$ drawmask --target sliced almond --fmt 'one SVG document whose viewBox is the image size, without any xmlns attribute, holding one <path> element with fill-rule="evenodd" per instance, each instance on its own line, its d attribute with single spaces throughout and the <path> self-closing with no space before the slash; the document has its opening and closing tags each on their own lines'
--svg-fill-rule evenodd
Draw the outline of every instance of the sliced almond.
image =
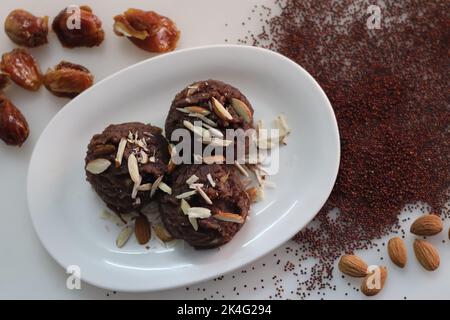
<svg viewBox="0 0 450 320">
<path fill-rule="evenodd" d="M 169 242 L 175 240 L 164 226 L 163 224 L 159 223 L 158 224 L 154 224 L 152 227 L 154 231 L 156 236 L 162 241 L 165 242 Z"/>
<path fill-rule="evenodd" d="M 177 108 L 175 109 L 183 113 L 187 114 L 191 113 L 184 108 Z"/>
<path fill-rule="evenodd" d="M 190 207 L 189 203 L 184 199 L 181 199 L 181 208 L 184 214 L 187 215 L 188 215 Z"/>
<path fill-rule="evenodd" d="M 136 218 L 135 223 L 135 232 L 136 238 L 141 245 L 146 244 L 150 240 L 151 236 L 150 224 L 147 217 L 142 215 Z"/>
<path fill-rule="evenodd" d="M 204 191 L 201 187 L 196 187 L 196 189 L 200 196 L 205 200 L 207 204 L 212 205 L 213 203 L 212 201 Z"/>
<path fill-rule="evenodd" d="M 152 184 L 150 183 L 145 183 L 147 184 L 143 184 L 138 187 L 138 191 L 142 191 L 142 192 L 146 191 L 150 191 L 152 186 Z"/>
<path fill-rule="evenodd" d="M 110 167 L 111 163 L 110 161 L 106 159 L 99 158 L 89 162 L 86 167 L 86 170 L 91 173 L 94 174 L 100 174 L 107 170 Z"/>
<path fill-rule="evenodd" d="M 203 123 L 205 123 L 213 127 L 217 127 L 217 123 L 216 123 L 212 120 L 201 114 L 197 113 L 191 113 L 187 115 L 190 117 L 194 117 L 199 119 L 203 121 Z"/>
<path fill-rule="evenodd" d="M 197 192 L 197 190 L 195 190 L 191 191 L 185 192 L 176 196 L 175 198 L 179 199 L 183 199 L 188 198 L 196 194 Z"/>
<path fill-rule="evenodd" d="M 218 220 L 226 222 L 238 223 L 241 224 L 245 222 L 244 218 L 240 215 L 232 213 L 224 212 L 220 212 L 212 216 L 217 220 Z"/>
<path fill-rule="evenodd" d="M 197 113 L 206 116 L 210 114 L 210 111 L 207 109 L 203 107 L 197 106 L 191 106 L 183 108 L 189 113 Z"/>
<path fill-rule="evenodd" d="M 199 187 L 202 188 L 204 187 L 204 184 L 202 183 L 192 183 L 194 184 L 190 184 L 189 187 L 191 189 L 195 189 Z"/>
<path fill-rule="evenodd" d="M 140 163 L 144 164 L 148 163 L 149 159 L 148 154 L 143 150 L 141 150 L 140 153 Z"/>
<path fill-rule="evenodd" d="M 209 140 L 204 139 L 203 141 L 207 144 L 209 144 L 213 146 L 220 147 L 227 147 L 234 142 L 230 140 L 225 140 L 218 138 L 213 138 Z"/>
<path fill-rule="evenodd" d="M 210 184 L 213 188 L 217 185 L 216 184 L 213 179 L 210 173 L 208 173 L 207 176 L 207 178 Z"/>
<path fill-rule="evenodd" d="M 225 121 L 228 121 L 233 119 L 232 115 L 228 112 L 228 111 L 216 98 L 212 97 L 212 108 L 215 114 L 221 119 Z"/>
<path fill-rule="evenodd" d="M 261 176 L 261 172 L 256 168 L 255 168 L 252 170 L 255 175 L 257 181 L 260 187 L 261 185 L 261 187 L 265 186 L 265 181 L 262 175 Z"/>
<path fill-rule="evenodd" d="M 203 139 L 208 141 L 211 140 L 211 136 L 208 130 L 202 127 L 198 126 L 197 126 L 186 120 L 184 120 L 183 123 L 186 128 L 190 130 L 195 134 L 202 138 Z"/>
<path fill-rule="evenodd" d="M 203 161 L 204 163 L 209 165 L 210 164 L 215 164 L 213 163 L 219 164 L 223 164 L 225 161 L 225 157 L 221 155 L 214 155 L 216 156 L 211 156 L 203 157 Z"/>
<path fill-rule="evenodd" d="M 139 191 L 139 187 L 141 183 L 142 179 L 142 178 L 139 174 L 138 180 L 139 181 L 135 182 L 133 188 L 131 196 L 132 199 L 136 199 L 138 191 Z"/>
<path fill-rule="evenodd" d="M 238 115 L 243 118 L 245 122 L 250 123 L 252 120 L 252 113 L 249 107 L 242 101 L 238 99 L 234 98 L 232 98 L 232 106 Z"/>
<path fill-rule="evenodd" d="M 249 177 L 249 175 L 246 169 L 237 161 L 234 162 L 236 163 L 234 163 L 236 167 L 241 173 L 243 175 L 246 177 Z"/>
<path fill-rule="evenodd" d="M 207 109 L 203 107 L 197 106 L 190 106 L 182 108 L 177 108 L 175 109 L 183 113 L 188 114 L 194 113 L 206 116 L 210 114 L 210 111 Z"/>
<path fill-rule="evenodd" d="M 210 133 L 212 137 L 217 137 L 222 139 L 224 138 L 224 134 L 219 130 L 208 124 L 204 122 L 202 124 Z"/>
<path fill-rule="evenodd" d="M 148 152 L 147 144 L 145 140 L 145 138 L 143 138 L 139 140 L 135 140 L 135 144 L 144 150 Z"/>
<path fill-rule="evenodd" d="M 133 182 L 137 183 L 139 180 L 139 169 L 137 160 L 134 154 L 130 154 L 128 158 L 128 168 L 129 174 Z"/>
<path fill-rule="evenodd" d="M 195 231 L 198 231 L 198 223 L 196 218 L 188 217 L 188 219 Z"/>
<path fill-rule="evenodd" d="M 150 198 L 153 198 L 154 195 L 159 186 L 159 185 L 161 182 L 163 178 L 163 176 L 161 176 L 157 178 L 152 185 L 150 193 Z"/>
<path fill-rule="evenodd" d="M 133 228 L 129 226 L 127 226 L 123 228 L 116 239 L 116 245 L 118 248 L 122 248 L 124 246 L 131 236 L 133 232 Z"/>
<path fill-rule="evenodd" d="M 279 131 L 279 142 L 286 144 L 286 139 L 289 134 L 290 134 L 291 130 L 288 125 L 287 122 L 286 117 L 282 114 L 280 114 L 276 119 L 275 121 L 278 129 Z"/>
<path fill-rule="evenodd" d="M 199 89 L 198 85 L 191 85 L 193 86 L 188 86 L 188 89 L 186 95 L 188 97 L 195 93 L 196 91 L 197 93 L 198 87 Z"/>
<path fill-rule="evenodd" d="M 199 177 L 195 175 L 191 175 L 186 181 L 187 184 L 190 185 L 198 181 L 199 179 Z"/>
<path fill-rule="evenodd" d="M 158 186 L 159 189 L 166 193 L 171 195 L 172 194 L 172 190 L 170 186 L 169 186 L 165 183 L 161 181 Z"/>
<path fill-rule="evenodd" d="M 119 143 L 117 153 L 115 159 L 115 165 L 116 167 L 120 167 L 122 162 L 123 156 L 127 143 L 127 139 L 122 137 Z"/>
<path fill-rule="evenodd" d="M 188 216 L 192 218 L 198 218 L 203 219 L 208 218 L 211 216 L 211 212 L 210 209 L 201 207 L 190 207 L 188 210 Z"/>
</svg>

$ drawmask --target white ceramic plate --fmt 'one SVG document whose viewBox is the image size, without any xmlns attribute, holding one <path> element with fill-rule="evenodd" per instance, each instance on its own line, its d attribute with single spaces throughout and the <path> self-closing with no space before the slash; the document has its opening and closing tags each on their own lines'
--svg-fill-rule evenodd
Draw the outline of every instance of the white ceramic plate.
<svg viewBox="0 0 450 320">
<path fill-rule="evenodd" d="M 242 46 L 212 46 L 179 51 L 153 58 L 130 67 L 102 81 L 66 105 L 49 124 L 39 139 L 32 156 L 28 174 L 28 203 L 35 230 L 48 252 L 65 268 L 70 265 L 80 266 L 82 280 L 97 286 L 118 291 L 152 291 L 187 285 L 214 277 L 238 268 L 260 257 L 285 242 L 309 222 L 323 205 L 332 189 L 337 174 L 340 156 L 338 128 L 331 106 L 325 94 L 313 78 L 302 68 L 287 58 L 268 50 Z M 148 122 L 163 127 L 169 106 L 175 94 L 192 81 L 210 78 L 225 81 L 239 88 L 248 98 L 255 109 L 255 119 L 265 119 L 266 123 L 282 112 L 286 115 L 292 130 L 287 146 L 281 149 L 279 173 L 269 179 L 277 184 L 277 188 L 266 192 L 266 199 L 252 206 L 249 220 L 231 242 L 219 249 L 196 251 L 180 243 L 171 248 L 152 246 L 149 250 L 137 244 L 134 238 L 121 250 L 114 243 L 119 230 L 114 224 L 99 218 L 104 206 L 85 181 L 84 162 L 86 147 L 92 136 L 102 131 L 108 124 L 135 121 Z"/>
</svg>

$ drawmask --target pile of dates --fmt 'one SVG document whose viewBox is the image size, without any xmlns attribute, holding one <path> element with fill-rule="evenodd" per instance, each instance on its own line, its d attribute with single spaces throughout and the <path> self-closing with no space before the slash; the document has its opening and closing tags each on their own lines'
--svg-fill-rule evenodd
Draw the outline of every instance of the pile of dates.
<svg viewBox="0 0 450 320">
<path fill-rule="evenodd" d="M 3 54 L 0 63 L 0 139 L 9 145 L 21 146 L 27 138 L 30 130 L 27 121 L 21 112 L 4 94 L 6 87 L 12 82 L 24 89 L 31 91 L 38 91 L 42 85 L 54 95 L 60 97 L 73 98 L 94 84 L 94 77 L 88 69 L 81 65 L 66 61 L 62 61 L 54 67 L 49 69 L 43 74 L 37 61 L 26 48 L 34 48 L 48 43 L 49 24 L 47 16 L 38 17 L 22 9 L 17 9 L 9 13 L 4 24 L 5 32 L 11 41 L 22 47 Z M 173 21 L 152 11 L 145 11 L 137 9 L 128 9 L 127 11 L 114 17 L 114 33 L 121 37 L 126 37 L 139 48 L 149 52 L 161 53 L 175 50 L 180 36 L 180 32 Z M 70 6 L 64 9 L 53 19 L 52 28 L 63 47 L 69 48 L 82 47 L 97 47 L 105 40 L 105 33 L 101 21 L 88 6 Z"/>
</svg>

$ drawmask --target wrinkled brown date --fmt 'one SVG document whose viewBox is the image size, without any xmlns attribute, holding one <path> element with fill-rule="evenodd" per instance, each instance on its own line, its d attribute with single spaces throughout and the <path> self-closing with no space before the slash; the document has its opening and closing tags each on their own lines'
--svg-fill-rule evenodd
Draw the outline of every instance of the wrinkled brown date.
<svg viewBox="0 0 450 320">
<path fill-rule="evenodd" d="M 37 91 L 40 87 L 42 83 L 42 77 L 40 69 L 38 64 L 36 60 L 29 54 L 27 50 L 23 49 L 15 49 L 8 53 L 3 54 L 0 69 L 9 75 L 12 81 L 13 81 L 18 85 L 28 90 L 33 91 Z"/>
<path fill-rule="evenodd" d="M 6 144 L 11 145 L 20 146 L 24 143 L 27 138 L 29 134 L 29 129 L 28 124 L 25 118 L 18 108 L 13 105 L 6 97 L 0 95 L 0 137 Z"/>
<path fill-rule="evenodd" d="M 11 12 L 7 17 L 5 21 L 5 31 L 9 38 L 16 44 L 28 47 L 36 47 L 47 43 L 48 27 L 48 17 L 37 17 L 24 10 L 18 9 Z"/>
<path fill-rule="evenodd" d="M 53 69 L 49 69 L 44 76 L 44 84 L 47 89 L 56 96 L 63 97 L 73 98 L 88 88 L 93 85 L 94 78 L 88 69 L 80 65 L 74 64 L 66 61 L 62 61 Z"/>
<path fill-rule="evenodd" d="M 145 11 L 137 9 L 129 9 L 124 13 L 115 17 L 114 32 L 119 36 L 125 36 L 137 46 L 142 49 L 151 52 L 158 52 L 158 53 L 171 51 L 175 49 L 180 35 L 180 32 L 173 21 L 152 11 Z"/>
<path fill-rule="evenodd" d="M 1 71 L 0 72 L 0 91 L 6 88 L 10 81 L 10 77 L 9 74 L 5 73 Z"/>
<path fill-rule="evenodd" d="M 94 14 L 89 6 L 80 6 L 79 9 L 79 24 L 77 27 L 76 22 L 72 26 L 71 21 L 75 22 L 77 20 L 76 14 L 67 8 L 63 9 L 53 20 L 52 27 L 64 47 L 72 48 L 75 47 L 91 47 L 100 45 L 103 41 L 105 36 L 100 19 Z"/>
</svg>

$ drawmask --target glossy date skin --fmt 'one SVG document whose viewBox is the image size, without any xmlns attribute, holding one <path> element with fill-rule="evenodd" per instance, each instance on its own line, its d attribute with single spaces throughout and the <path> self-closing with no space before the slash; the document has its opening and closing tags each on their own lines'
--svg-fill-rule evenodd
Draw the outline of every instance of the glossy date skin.
<svg viewBox="0 0 450 320">
<path fill-rule="evenodd" d="M 52 69 L 49 69 L 44 76 L 43 82 L 45 86 L 50 92 L 56 96 L 62 97 L 73 98 L 91 86 L 95 79 L 88 69 L 80 65 L 72 63 L 66 61 L 62 61 Z"/>
<path fill-rule="evenodd" d="M 129 9 L 121 15 L 114 16 L 114 32 L 119 36 L 125 36 L 138 47 L 146 51 L 160 53 L 171 51 L 175 49 L 177 45 L 180 36 L 180 32 L 172 20 L 153 11 L 145 11 L 137 9 Z"/>
<path fill-rule="evenodd" d="M 26 140 L 29 134 L 29 127 L 27 122 L 25 118 L 18 108 L 13 105 L 12 102 L 2 95 L 0 95 L 0 137 L 6 144 L 16 146 L 21 146 Z"/>
<path fill-rule="evenodd" d="M 91 47 L 98 46 L 103 42 L 105 35 L 104 31 L 102 28 L 102 22 L 93 12 L 89 6 L 80 6 L 79 9 L 80 16 L 79 17 L 80 21 L 79 28 L 74 27 L 69 30 L 68 23 L 70 26 L 70 20 L 74 19 L 74 12 L 67 8 L 63 9 L 53 20 L 52 27 L 61 43 L 65 47 L 69 48 L 80 47 Z"/>
<path fill-rule="evenodd" d="M 11 78 L 12 81 L 23 88 L 32 91 L 37 91 L 42 84 L 42 75 L 38 63 L 28 51 L 24 49 L 15 49 L 10 52 L 3 54 L 1 63 L 0 64 L 0 69 Z"/>
<path fill-rule="evenodd" d="M 19 45 L 29 47 L 31 48 L 43 45 L 47 43 L 48 29 L 48 17 L 37 17 L 27 11 L 20 9 L 12 11 L 7 17 L 4 25 L 7 36 L 15 43 Z"/>
</svg>

